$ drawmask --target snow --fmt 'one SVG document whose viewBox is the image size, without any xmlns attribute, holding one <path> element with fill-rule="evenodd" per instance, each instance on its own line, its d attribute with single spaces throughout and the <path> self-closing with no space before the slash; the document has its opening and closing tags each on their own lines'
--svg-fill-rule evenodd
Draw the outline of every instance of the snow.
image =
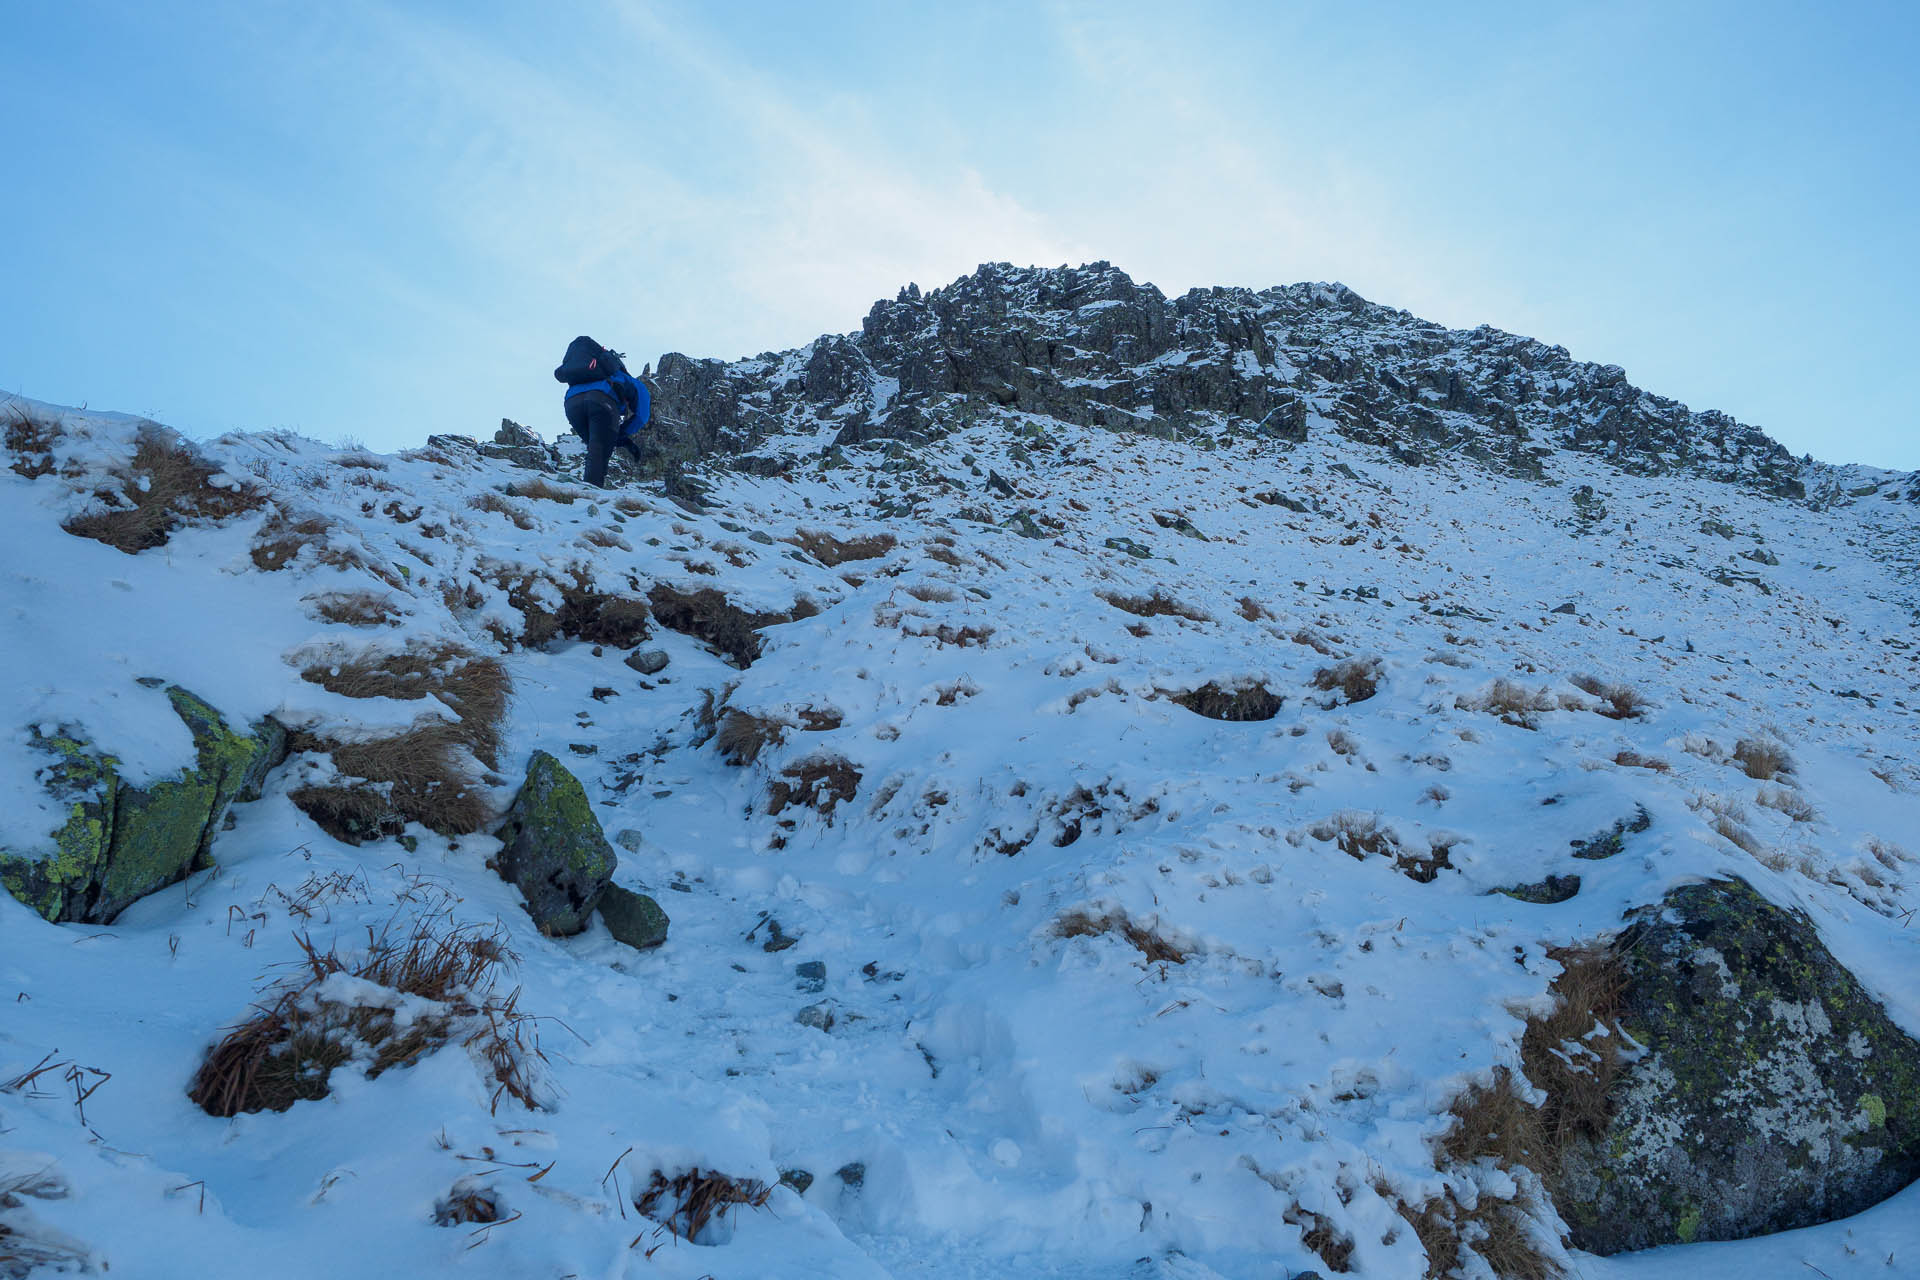
<svg viewBox="0 0 1920 1280">
<path fill-rule="evenodd" d="M 0 1099 L 0 1179 L 44 1170 L 68 1188 L 16 1211 L 118 1275 L 831 1276 L 1281 1278 L 1326 1267 L 1286 1215 L 1298 1206 L 1352 1239 L 1354 1275 L 1419 1278 L 1426 1261 L 1389 1197 L 1417 1202 L 1445 1185 L 1431 1149 L 1457 1091 L 1517 1062 L 1519 1035 L 1558 969 L 1547 948 L 1600 935 L 1677 883 L 1738 873 L 1776 902 L 1800 907 L 1900 1025 L 1920 1033 L 1919 866 L 1897 846 L 1920 818 L 1915 751 L 1911 507 L 1871 500 L 1814 510 L 1695 479 L 1629 477 L 1579 454 L 1553 457 L 1554 487 L 1401 466 L 1321 434 L 1291 452 L 1248 441 L 1206 449 L 1048 422 L 1049 444 L 1013 451 L 1020 416 L 986 417 L 895 470 L 873 452 L 784 481 L 713 475 L 715 510 L 693 515 L 648 492 L 515 502 L 533 529 L 470 502 L 527 474 L 472 454 L 378 457 L 374 468 L 290 435 L 233 436 L 208 446 L 219 462 L 297 512 L 323 515 L 363 566 L 257 569 L 248 553 L 265 511 L 130 556 L 60 530 L 131 440 L 136 420 L 68 411 L 62 450 L 76 477 L 0 475 L 4 578 L 0 844 L 31 848 L 59 819 L 38 797 L 28 725 L 80 727 L 144 780 L 185 765 L 192 744 L 148 674 L 182 684 L 240 723 L 269 714 L 337 736 L 402 729 L 439 703 L 344 699 L 300 678 L 318 655 L 446 640 L 498 654 L 486 623 L 511 620 L 501 566 L 620 590 L 717 587 L 747 610 L 820 612 L 765 631 L 765 655 L 740 671 L 681 634 L 655 629 L 671 665 L 649 680 L 579 642 L 500 654 L 516 686 L 496 803 L 537 747 L 576 769 L 622 854 L 616 881 L 655 896 L 673 919 L 667 944 L 640 954 L 595 926 L 575 939 L 543 938 L 486 860 L 498 841 L 411 831 L 418 846 L 338 844 L 289 803 L 290 768 L 215 841 L 216 869 L 140 901 L 109 927 L 52 926 L 0 894 L 0 1080 L 63 1064 Z M 505 928 L 521 1007 L 539 1016 L 541 1112 L 504 1100 L 458 1043 L 372 1080 L 342 1068 L 328 1098 L 225 1121 L 185 1097 L 206 1048 L 312 943 L 352 946 L 391 919 L 417 913 Z M 1588 1280 L 1800 1274 L 1890 1277 L 1920 1270 L 1919 1187 L 1851 1220 L 1763 1239 L 1573 1260 Z M 813 1175 L 685 1242 L 637 1213 L 635 1187 L 695 1168 L 776 1184 L 786 1169 Z M 697 725 L 705 693 L 791 727 L 749 767 L 727 767 Z M 783 771 L 830 754 L 862 775 L 832 814 L 766 804 Z M 1444 847 L 1451 866 L 1426 883 L 1336 847 L 1333 826 L 1374 821 L 1416 857 Z M 1171 696 L 1251 679 L 1284 697 L 1274 720 L 1231 724 L 1197 717 Z M 331 625 L 310 611 L 318 591 L 383 592 L 407 608 L 393 627 Z M 883 556 L 825 567 L 783 541 L 800 529 L 896 537 Z M 434 1226 L 434 1204 L 458 1186 L 491 1188 L 513 1218 L 486 1228 Z M 1563 698 L 1526 728 L 1473 708 L 1497 678 Z M 1736 740 L 1776 735 L 1797 762 L 1790 780 L 1759 784 L 1727 759 Z M 1380 693 L 1349 705 L 1312 682 L 1343 655 L 1379 658 Z M 1631 685 L 1654 703 L 1643 719 L 1609 720 L 1569 680 L 1586 673 Z M 1567 847 L 1645 808 L 1653 823 L 1613 859 L 1567 864 Z M 1580 894 L 1545 907 L 1489 893 L 1577 867 Z M 1058 522 L 1047 540 L 959 516 L 980 505 Z M 1711 831 L 1711 802 L 1740 813 L 1761 858 Z M 1108 601 L 1160 594 L 1198 617 L 1138 616 Z M 984 494 L 961 457 L 1020 486 L 1017 501 Z M 1156 959 L 1124 941 L 1122 921 L 1185 955 Z M 1586 483 L 1609 513 L 1583 522 L 1569 496 Z M 1805 821 L 1759 799 L 1783 786 L 1807 803 Z M 1151 518 L 1177 509 L 1207 540 L 1182 537 Z M 872 507 L 906 495 L 920 514 L 879 520 Z M 439 587 L 459 582 L 483 603 L 454 609 Z M 1615 763 L 1625 750 L 1663 761 L 1666 773 Z M 1732 542 L 1699 530 L 1710 515 L 1743 532 Z M 824 1000 L 830 1032 L 794 1020 Z M 769 917 L 797 944 L 766 951 Z M 1764 544 L 1779 566 L 1734 558 Z M 823 991 L 795 970 L 824 963 Z"/>
</svg>

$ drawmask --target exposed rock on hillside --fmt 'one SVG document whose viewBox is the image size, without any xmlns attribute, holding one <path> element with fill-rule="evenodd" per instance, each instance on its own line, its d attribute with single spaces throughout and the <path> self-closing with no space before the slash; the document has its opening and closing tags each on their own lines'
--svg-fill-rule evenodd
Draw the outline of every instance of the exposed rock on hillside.
<svg viewBox="0 0 1920 1280">
<path fill-rule="evenodd" d="M 267 771 L 285 755 L 286 732 L 269 719 L 246 734 L 236 733 L 212 707 L 177 685 L 165 691 L 172 708 L 192 733 L 197 762 L 173 776 L 135 787 L 119 776 L 119 761 L 75 732 L 30 732 L 48 761 L 37 777 L 48 793 L 68 808 L 69 816 L 44 849 L 0 850 L 0 884 L 48 920 L 108 924 L 129 904 L 205 865 L 213 835 L 233 800 L 256 798 Z"/>
<path fill-rule="evenodd" d="M 1858 1213 L 1920 1177 L 1920 1045 L 1900 1030 L 1859 983 L 1824 947 L 1807 918 L 1775 907 L 1741 880 L 1678 887 L 1657 906 L 1642 909 L 1617 945 L 1627 972 L 1620 1023 L 1646 1055 L 1624 1069 L 1612 1092 L 1613 1118 L 1603 1134 L 1575 1141 L 1568 1149 L 1555 1200 L 1579 1247 L 1604 1254 L 1671 1243 L 1736 1239 L 1806 1226 Z"/>
<path fill-rule="evenodd" d="M 616 864 L 615 855 L 579 781 L 552 754 L 536 750 L 530 762 L 525 782 L 500 833 L 505 846 L 498 858 L 502 875 L 521 889 L 528 910 L 542 931 L 555 936 L 582 932 L 606 888 Z"/>
</svg>

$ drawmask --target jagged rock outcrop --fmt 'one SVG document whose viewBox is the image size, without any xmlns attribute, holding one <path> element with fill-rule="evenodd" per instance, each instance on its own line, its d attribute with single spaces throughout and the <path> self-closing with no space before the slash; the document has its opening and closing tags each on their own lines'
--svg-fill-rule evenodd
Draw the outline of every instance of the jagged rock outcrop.
<svg viewBox="0 0 1920 1280">
<path fill-rule="evenodd" d="M 928 294 L 912 285 L 872 308 L 857 335 L 828 335 L 800 350 L 726 364 L 669 354 L 656 372 L 656 446 L 676 462 L 756 450 L 770 437 L 839 424 L 834 443 L 843 447 L 880 439 L 929 440 L 984 413 L 1010 410 L 1080 424 L 1166 435 L 1200 432 L 1242 433 L 1298 443 L 1319 430 L 1385 448 L 1404 463 L 1461 457 L 1509 474 L 1542 479 L 1544 459 L 1560 448 L 1593 453 L 1635 474 L 1689 471 L 1786 497 L 1804 497 L 1806 466 L 1761 432 L 1715 411 L 1697 412 L 1633 386 L 1618 367 L 1574 361 L 1565 349 L 1492 329 L 1454 331 L 1370 302 L 1341 285 L 1301 284 L 1263 290 L 1199 288 L 1173 300 L 1103 261 L 1076 268 L 1020 268 L 994 263 Z M 756 456 L 752 464 L 769 475 L 777 469 Z"/>
<path fill-rule="evenodd" d="M 550 753 L 536 750 L 528 766 L 527 777 L 499 833 L 504 846 L 496 862 L 502 876 L 521 889 L 529 913 L 544 932 L 560 937 L 583 931 L 609 883 L 617 860 L 580 782 Z"/>
<path fill-rule="evenodd" d="M 1645 1053 L 1625 1068 L 1610 1093 L 1611 1119 L 1604 1133 L 1575 1140 L 1567 1149 L 1553 1190 L 1576 1245 L 1601 1255 L 1671 1243 L 1746 1238 L 1857 1214 L 1920 1177 L 1920 1050 L 1822 944 L 1809 919 L 1774 906 L 1742 881 L 1684 885 L 1638 913 L 1615 947 L 1626 968 L 1620 1024 Z"/>
<path fill-rule="evenodd" d="M 168 685 L 165 697 L 192 734 L 196 762 L 177 774 L 135 787 L 119 773 L 119 762 L 74 728 L 50 733 L 31 729 L 34 741 L 48 759 L 37 780 L 69 813 L 43 849 L 0 850 L 0 885 L 50 921 L 107 924 L 133 902 L 211 863 L 211 842 L 231 802 L 257 798 L 267 772 L 286 755 L 286 733 L 277 723 L 267 719 L 243 734 L 232 729 L 215 709 L 185 689 Z"/>
</svg>

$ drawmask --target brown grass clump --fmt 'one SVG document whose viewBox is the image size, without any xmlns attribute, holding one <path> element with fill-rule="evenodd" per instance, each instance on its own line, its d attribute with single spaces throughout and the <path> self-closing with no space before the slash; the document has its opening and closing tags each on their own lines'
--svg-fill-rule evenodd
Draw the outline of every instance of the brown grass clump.
<svg viewBox="0 0 1920 1280">
<path fill-rule="evenodd" d="M 1571 678 L 1571 683 L 1584 692 L 1601 700 L 1604 705 L 1596 709 L 1600 715 L 1619 720 L 1635 719 L 1645 715 L 1652 705 L 1637 689 L 1622 683 L 1604 681 L 1592 675 L 1578 675 Z"/>
<path fill-rule="evenodd" d="M 1738 741 L 1732 752 L 1732 759 L 1741 766 L 1748 777 L 1766 782 L 1782 775 L 1791 775 L 1794 771 L 1794 764 L 1784 745 L 1774 740 L 1742 738 Z"/>
<path fill-rule="evenodd" d="M 562 588 L 563 604 L 554 618 L 559 634 L 574 637 L 587 643 L 626 649 L 633 648 L 649 637 L 651 612 L 643 598 Z"/>
<path fill-rule="evenodd" d="M 536 477 L 514 481 L 505 486 L 503 492 L 509 496 L 527 499 L 552 501 L 566 506 L 589 496 L 577 489 L 556 485 L 542 477 Z"/>
<path fill-rule="evenodd" d="M 6 411 L 4 442 L 7 451 L 14 456 L 9 469 L 24 478 L 34 479 L 52 472 L 57 468 L 51 452 L 53 443 L 61 433 L 59 425 L 43 418 L 19 405 L 9 405 Z"/>
<path fill-rule="evenodd" d="M 767 747 L 780 745 L 784 740 L 788 726 L 781 721 L 735 709 L 727 712 L 713 736 L 713 742 L 728 765 L 742 767 L 752 764 Z"/>
<path fill-rule="evenodd" d="M 1118 936 L 1141 953 L 1147 963 L 1166 963 L 1183 964 L 1189 953 L 1159 933 L 1155 924 L 1142 925 L 1120 910 L 1114 909 L 1097 916 L 1084 909 L 1074 909 L 1058 917 L 1050 929 L 1050 936 L 1057 938 L 1090 937 L 1112 934 Z"/>
<path fill-rule="evenodd" d="M 765 1206 L 773 1190 L 769 1184 L 694 1168 L 669 1180 L 662 1171 L 654 1171 L 647 1187 L 637 1192 L 632 1201 L 641 1214 L 662 1224 L 676 1237 L 696 1242 L 710 1222 L 721 1221 L 736 1204 L 758 1209 Z"/>
<path fill-rule="evenodd" d="M 1210 682 L 1191 691 L 1166 695 L 1176 704 L 1206 718 L 1227 722 L 1251 722 L 1271 720 L 1279 713 L 1283 699 L 1259 683 L 1234 683 L 1224 686 L 1216 682 Z"/>
<path fill-rule="evenodd" d="M 1329 1217 L 1306 1210 L 1296 1203 L 1283 1214 L 1283 1221 L 1302 1228 L 1302 1243 L 1319 1257 L 1332 1272 L 1343 1274 L 1351 1270 L 1350 1261 L 1354 1246 L 1352 1238 L 1338 1231 Z"/>
<path fill-rule="evenodd" d="M 1775 809 L 1797 823 L 1810 823 L 1818 817 L 1818 813 L 1810 802 L 1799 792 L 1787 787 L 1761 788 L 1756 798 L 1756 803 L 1764 807 Z"/>
<path fill-rule="evenodd" d="M 897 546 L 897 539 L 889 533 L 876 533 L 843 540 L 822 531 L 799 529 L 786 542 L 798 547 L 826 567 L 836 567 L 846 562 L 878 558 L 885 555 Z"/>
<path fill-rule="evenodd" d="M 718 590 L 705 588 L 692 592 L 684 592 L 664 584 L 655 584 L 648 596 L 655 618 L 668 629 L 695 637 L 741 668 L 749 666 L 759 657 L 763 643 L 758 629 L 771 625 L 793 621 L 793 614 L 753 613 L 735 606 Z"/>
<path fill-rule="evenodd" d="M 929 603 L 953 603 L 957 598 L 957 594 L 950 588 L 930 583 L 918 583 L 906 587 L 907 593 L 917 600 Z"/>
<path fill-rule="evenodd" d="M 1645 755 L 1630 749 L 1623 749 L 1617 753 L 1613 759 L 1613 763 L 1622 767 L 1644 768 L 1660 774 L 1665 774 L 1671 772 L 1671 766 L 1665 760 Z"/>
<path fill-rule="evenodd" d="M 863 775 L 848 761 L 838 756 L 816 756 L 789 766 L 782 771 L 782 777 L 792 781 L 776 780 L 770 786 L 769 815 L 777 815 L 790 805 L 803 805 L 814 809 L 830 821 L 838 802 L 853 800 Z"/>
<path fill-rule="evenodd" d="M 264 571 L 279 571 L 298 558 L 301 551 L 309 545 L 324 548 L 333 527 L 331 521 L 319 515 L 295 516 L 282 508 L 277 508 L 259 532 L 251 550 L 251 558 L 256 567 Z"/>
<path fill-rule="evenodd" d="M 531 1018 L 517 1009 L 518 990 L 503 998 L 492 994 L 500 967 L 516 963 L 500 926 L 444 926 L 438 919 L 422 916 L 407 922 L 392 921 L 377 934 L 369 927 L 366 949 L 342 956 L 335 945 L 323 951 L 304 933 L 295 939 L 303 952 L 294 978 L 271 989 L 271 997 L 210 1050 L 189 1087 L 189 1097 L 211 1115 L 228 1117 L 245 1112 L 288 1110 L 297 1100 L 325 1097 L 332 1070 L 369 1054 L 368 1077 L 411 1064 L 456 1039 L 485 1062 L 496 1083 L 494 1107 L 504 1095 L 537 1109 L 531 1059 L 542 1057 Z M 322 985 L 335 974 L 346 974 L 434 1005 L 401 1021 L 392 1008 L 339 1002 L 321 994 Z"/>
<path fill-rule="evenodd" d="M 1549 950 L 1549 957 L 1561 963 L 1562 973 L 1549 988 L 1555 1002 L 1552 1011 L 1529 1019 L 1522 1041 L 1522 1064 L 1529 1082 L 1547 1094 L 1547 1101 L 1534 1118 L 1537 1134 L 1552 1158 L 1540 1166 L 1519 1160 L 1547 1177 L 1558 1165 L 1560 1152 L 1575 1138 L 1596 1136 L 1604 1132 L 1611 1117 L 1608 1096 L 1620 1068 L 1620 1034 L 1616 1026 L 1625 989 L 1624 967 L 1620 954 L 1610 945 L 1586 945 Z M 1606 1029 L 1594 1035 L 1596 1026 Z"/>
<path fill-rule="evenodd" d="M 1210 622 L 1209 616 L 1197 609 L 1181 603 L 1156 589 L 1151 596 L 1132 596 L 1106 592 L 1098 593 L 1100 598 L 1117 609 L 1141 617 L 1172 616 L 1199 623 Z"/>
<path fill-rule="evenodd" d="M 1264 606 L 1250 596 L 1243 596 L 1237 602 L 1239 614 L 1247 621 L 1254 622 L 1271 619 L 1275 616 Z"/>
<path fill-rule="evenodd" d="M 1315 689 L 1339 693 L 1342 700 L 1349 704 L 1361 702 L 1374 697 L 1383 676 L 1382 664 L 1378 658 L 1345 659 L 1332 666 L 1318 669 L 1311 683 Z"/>
<path fill-rule="evenodd" d="M 497 1195 L 492 1189 L 473 1185 L 463 1180 L 435 1205 L 434 1222 L 440 1226 L 473 1225 L 493 1224 L 501 1220 L 502 1212 Z"/>
<path fill-rule="evenodd" d="M 1505 723 L 1528 729 L 1537 729 L 1537 713 L 1558 709 L 1559 702 L 1545 689 L 1531 690 L 1510 680 L 1500 678 L 1493 681 L 1487 690 L 1476 698 L 1458 697 L 1455 702 L 1458 709 L 1479 711 L 1498 716 Z"/>
<path fill-rule="evenodd" d="M 924 550 L 929 558 L 953 568 L 963 568 L 970 567 L 970 563 L 948 545 L 936 542 L 925 545 Z"/>
<path fill-rule="evenodd" d="M 406 612 L 391 597 L 367 591 L 322 593 L 307 597 L 313 616 L 322 621 L 359 627 L 387 626 L 396 625 Z"/>
<path fill-rule="evenodd" d="M 938 645 L 959 647 L 984 646 L 994 633 L 994 628 L 986 625 L 968 625 L 957 627 L 947 624 L 941 624 L 931 629 L 912 625 L 902 626 L 901 635 L 932 639 Z"/>
<path fill-rule="evenodd" d="M 289 797 L 329 833 L 354 844 L 395 834 L 409 820 L 445 834 L 462 834 L 480 829 L 493 816 L 474 766 L 496 767 L 503 719 L 512 684 L 501 663 L 447 643 L 430 648 L 387 654 L 361 654 L 344 660 L 307 666 L 302 677 L 342 696 L 358 698 L 436 699 L 455 715 L 455 721 L 433 720 L 391 737 L 363 742 L 331 743 L 301 735 L 300 747 L 329 752 L 339 773 L 366 785 L 300 787 Z"/>
<path fill-rule="evenodd" d="M 261 508 L 266 498 L 249 484 L 219 480 L 219 470 L 175 433 L 152 426 L 140 430 L 128 468 L 121 473 L 122 489 L 96 495 L 116 504 L 112 509 L 73 518 L 64 524 L 65 531 L 105 543 L 129 554 L 164 545 L 175 528 L 191 522 L 227 520 Z"/>
<path fill-rule="evenodd" d="M 1327 639 L 1311 629 L 1302 627 L 1296 630 L 1290 638 L 1293 642 L 1312 649 L 1323 656 L 1339 658 L 1339 650 Z"/>
<path fill-rule="evenodd" d="M 527 509 L 495 492 L 484 492 L 469 499 L 468 506 L 476 510 L 501 515 L 521 531 L 533 530 L 538 523 Z"/>
<path fill-rule="evenodd" d="M 1347 810 L 1338 813 L 1311 828 L 1308 833 L 1316 840 L 1335 843 L 1342 853 L 1361 861 L 1373 854 L 1391 854 L 1399 852 L 1399 842 L 1390 829 L 1382 826 L 1376 814 L 1355 810 Z"/>
</svg>

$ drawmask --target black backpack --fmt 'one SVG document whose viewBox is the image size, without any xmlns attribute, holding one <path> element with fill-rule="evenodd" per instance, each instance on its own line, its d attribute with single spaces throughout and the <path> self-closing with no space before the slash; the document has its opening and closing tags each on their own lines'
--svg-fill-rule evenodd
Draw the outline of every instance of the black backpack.
<svg viewBox="0 0 1920 1280">
<path fill-rule="evenodd" d="M 571 385 L 602 381 L 624 371 L 621 354 L 603 347 L 588 336 L 575 337 L 569 345 L 562 363 L 554 371 L 555 380 Z"/>
</svg>

